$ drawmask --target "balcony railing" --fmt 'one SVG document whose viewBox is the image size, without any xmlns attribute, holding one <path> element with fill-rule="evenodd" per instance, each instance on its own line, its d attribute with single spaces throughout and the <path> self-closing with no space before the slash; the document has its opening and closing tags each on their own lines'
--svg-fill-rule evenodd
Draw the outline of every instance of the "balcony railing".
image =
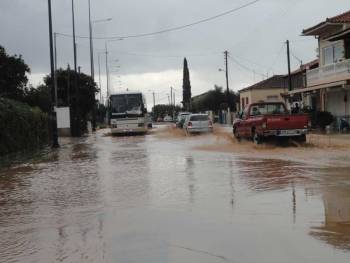
<svg viewBox="0 0 350 263">
<path fill-rule="evenodd" d="M 312 86 L 325 84 L 339 81 L 350 80 L 350 59 L 348 59 L 337 63 L 335 63 L 307 71 L 307 85 L 308 87 Z"/>
</svg>

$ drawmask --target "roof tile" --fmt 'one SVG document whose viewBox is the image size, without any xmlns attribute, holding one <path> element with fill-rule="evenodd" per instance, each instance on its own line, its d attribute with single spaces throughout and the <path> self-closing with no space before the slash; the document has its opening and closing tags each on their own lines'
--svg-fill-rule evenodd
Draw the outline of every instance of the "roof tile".
<svg viewBox="0 0 350 263">
<path fill-rule="evenodd" d="M 339 15 L 329 18 L 327 18 L 328 23 L 329 22 L 336 23 L 350 23 L 350 10 L 348 11 L 343 13 Z"/>
</svg>

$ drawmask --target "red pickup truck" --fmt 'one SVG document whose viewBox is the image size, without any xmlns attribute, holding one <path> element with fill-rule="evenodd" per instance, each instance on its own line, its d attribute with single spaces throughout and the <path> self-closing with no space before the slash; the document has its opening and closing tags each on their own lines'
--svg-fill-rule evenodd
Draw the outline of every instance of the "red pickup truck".
<svg viewBox="0 0 350 263">
<path fill-rule="evenodd" d="M 276 137 L 287 137 L 295 139 L 300 142 L 306 142 L 306 135 L 310 126 L 310 121 L 308 115 L 304 114 L 290 114 L 287 109 L 284 103 L 274 102 L 262 102 L 260 103 L 254 103 L 247 106 L 242 114 L 233 122 L 233 134 L 237 139 L 244 138 L 251 138 L 254 142 L 258 144 L 262 142 L 264 138 L 273 136 Z"/>
</svg>

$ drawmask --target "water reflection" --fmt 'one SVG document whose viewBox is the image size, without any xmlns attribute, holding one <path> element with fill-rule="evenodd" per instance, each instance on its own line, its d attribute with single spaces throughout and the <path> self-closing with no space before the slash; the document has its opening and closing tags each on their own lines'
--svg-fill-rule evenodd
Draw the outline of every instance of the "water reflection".
<svg viewBox="0 0 350 263">
<path fill-rule="evenodd" d="M 189 192 L 190 202 L 191 203 L 193 204 L 195 200 L 195 184 L 196 180 L 194 174 L 195 164 L 193 156 L 190 156 L 186 157 L 186 163 L 185 161 L 186 166 L 185 170 L 186 176 L 187 174 Z"/>
<path fill-rule="evenodd" d="M 303 165 L 281 160 L 255 159 L 240 159 L 236 163 L 241 178 L 248 186 L 251 190 L 258 191 L 266 191 L 281 190 L 289 188 L 291 184 L 296 182 L 300 183 L 309 180 L 310 175 L 314 172 Z"/>
<path fill-rule="evenodd" d="M 343 180 L 344 178 L 344 169 L 340 176 L 333 172 L 331 178 L 327 176 L 323 179 L 328 180 L 332 180 L 331 182 L 332 186 L 328 187 L 322 186 L 320 189 L 324 205 L 324 222 L 319 226 L 315 226 L 311 228 L 310 235 L 336 248 L 344 250 L 350 250 L 350 185 L 347 185 L 348 181 Z"/>
</svg>

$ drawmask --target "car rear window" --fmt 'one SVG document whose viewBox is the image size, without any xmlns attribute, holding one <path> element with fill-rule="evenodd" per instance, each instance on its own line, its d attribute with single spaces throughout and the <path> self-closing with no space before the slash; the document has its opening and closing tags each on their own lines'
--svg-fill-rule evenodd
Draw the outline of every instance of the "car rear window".
<svg viewBox="0 0 350 263">
<path fill-rule="evenodd" d="M 195 115 L 190 117 L 190 121 L 208 121 L 209 119 L 207 115 Z"/>
</svg>

